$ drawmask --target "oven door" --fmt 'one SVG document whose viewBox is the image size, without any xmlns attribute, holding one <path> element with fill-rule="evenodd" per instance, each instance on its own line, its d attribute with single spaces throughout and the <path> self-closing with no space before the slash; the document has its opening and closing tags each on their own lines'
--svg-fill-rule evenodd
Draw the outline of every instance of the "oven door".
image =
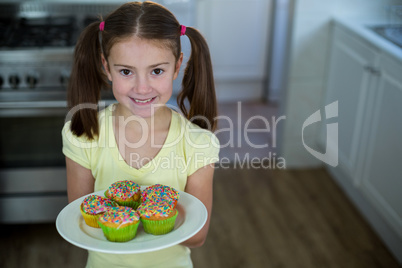
<svg viewBox="0 0 402 268">
<path fill-rule="evenodd" d="M 62 151 L 62 145 L 61 132 L 67 111 L 66 101 L 45 101 L 41 102 L 0 102 L 0 109 L 0 222 L 6 223 L 50 222 L 55 220 L 59 212 L 67 203 L 67 195 L 65 161 Z"/>
</svg>

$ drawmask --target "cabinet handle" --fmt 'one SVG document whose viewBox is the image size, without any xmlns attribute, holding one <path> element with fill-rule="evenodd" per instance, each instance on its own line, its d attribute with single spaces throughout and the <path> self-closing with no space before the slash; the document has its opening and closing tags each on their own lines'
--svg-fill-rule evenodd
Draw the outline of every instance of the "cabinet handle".
<svg viewBox="0 0 402 268">
<path fill-rule="evenodd" d="M 372 74 L 377 76 L 381 76 L 381 71 L 379 69 L 373 68 L 371 72 Z"/>
<path fill-rule="evenodd" d="M 372 73 L 373 72 L 373 68 L 371 66 L 367 65 L 365 67 L 364 65 L 364 70 L 369 72 Z"/>
<path fill-rule="evenodd" d="M 372 75 L 381 76 L 381 72 L 380 70 L 373 67 L 369 65 L 365 65 L 367 66 L 364 66 L 364 70 L 370 72 Z"/>
</svg>

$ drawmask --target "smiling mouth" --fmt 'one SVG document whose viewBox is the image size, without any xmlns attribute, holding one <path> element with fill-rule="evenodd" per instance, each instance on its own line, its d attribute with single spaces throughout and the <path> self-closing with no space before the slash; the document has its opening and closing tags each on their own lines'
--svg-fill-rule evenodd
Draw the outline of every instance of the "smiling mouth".
<svg viewBox="0 0 402 268">
<path fill-rule="evenodd" d="M 151 97 L 153 98 L 145 99 L 140 100 L 142 99 L 140 99 L 130 98 L 136 103 L 145 104 L 153 101 L 156 97 Z"/>
</svg>

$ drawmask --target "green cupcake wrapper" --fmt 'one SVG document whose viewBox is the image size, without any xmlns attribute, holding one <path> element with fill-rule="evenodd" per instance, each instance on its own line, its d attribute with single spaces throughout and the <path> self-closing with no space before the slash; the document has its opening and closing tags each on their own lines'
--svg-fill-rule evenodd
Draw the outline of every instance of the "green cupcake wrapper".
<svg viewBox="0 0 402 268">
<path fill-rule="evenodd" d="M 125 206 L 133 208 L 135 210 L 137 209 L 140 204 L 140 202 L 138 201 L 121 201 L 121 202 L 113 200 L 121 206 Z"/>
<path fill-rule="evenodd" d="M 117 203 L 117 204 L 121 206 L 125 206 L 133 208 L 135 211 L 141 203 L 139 199 L 139 201 L 117 201 L 111 197 L 107 197 L 106 192 L 107 194 L 107 189 L 104 193 L 104 196 L 108 198 Z"/>
<path fill-rule="evenodd" d="M 175 222 L 178 215 L 179 214 L 177 210 L 176 209 L 176 213 L 173 217 L 163 220 L 151 220 L 140 218 L 141 221 L 143 226 L 144 231 L 147 233 L 155 235 L 161 235 L 166 234 L 170 232 L 174 229 Z"/>
<path fill-rule="evenodd" d="M 126 242 L 131 240 L 135 238 L 140 221 L 134 224 L 127 225 L 126 227 L 120 228 L 113 228 L 103 225 L 102 222 L 98 221 L 98 223 L 104 234 L 107 239 L 108 240 L 112 242 Z"/>
</svg>

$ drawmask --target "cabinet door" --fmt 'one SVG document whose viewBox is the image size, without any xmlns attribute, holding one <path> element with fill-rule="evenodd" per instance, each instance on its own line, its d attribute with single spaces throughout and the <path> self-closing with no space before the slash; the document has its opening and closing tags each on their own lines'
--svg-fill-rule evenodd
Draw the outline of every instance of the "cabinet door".
<svg viewBox="0 0 402 268">
<path fill-rule="evenodd" d="M 361 139 L 362 125 L 365 111 L 364 110 L 367 94 L 369 90 L 371 77 L 368 67 L 374 65 L 377 57 L 377 51 L 359 40 L 355 39 L 339 28 L 334 28 L 334 38 L 331 50 L 330 63 L 327 88 L 326 105 L 338 100 L 338 148 L 327 147 L 328 153 L 334 153 L 334 150 L 338 150 L 339 162 L 339 168 L 349 177 L 354 179 L 356 177 L 358 148 Z M 326 125 L 324 121 L 320 137 L 321 144 L 325 144 L 326 138 Z M 330 143 L 336 145 L 336 141 Z"/>
<path fill-rule="evenodd" d="M 379 212 L 381 212 L 402 238 L 402 75 L 402 63 L 394 60 L 383 55 L 380 62 L 381 76 L 374 100 L 373 115 L 369 138 L 367 158 L 362 180 L 362 187 L 365 194 L 367 195 Z"/>
<path fill-rule="evenodd" d="M 272 0 L 251 0 L 247 1 L 231 0 L 203 0 L 198 2 L 197 9 L 197 25 L 206 38 L 210 47 L 214 70 L 216 80 L 225 81 L 253 80 L 258 81 L 262 81 L 266 76 L 266 67 L 268 60 L 268 51 L 270 24 L 272 17 Z"/>
</svg>

